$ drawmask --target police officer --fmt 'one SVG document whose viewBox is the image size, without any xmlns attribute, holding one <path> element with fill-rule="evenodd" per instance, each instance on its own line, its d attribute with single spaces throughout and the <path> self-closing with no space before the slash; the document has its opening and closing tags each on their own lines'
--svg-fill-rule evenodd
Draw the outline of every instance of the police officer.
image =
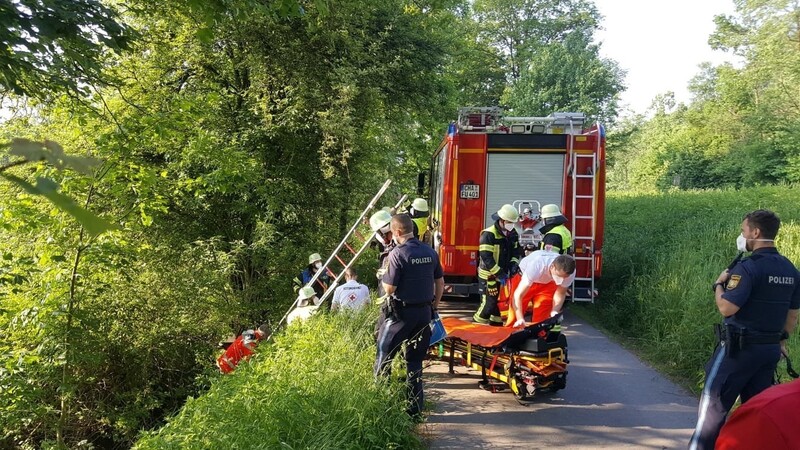
<svg viewBox="0 0 800 450">
<path fill-rule="evenodd" d="M 499 326 L 503 324 L 497 302 L 500 286 L 517 271 L 521 254 L 518 235 L 515 229 L 515 225 L 519 217 L 518 210 L 511 205 L 505 203 L 492 217 L 495 221 L 492 225 L 481 232 L 479 244 L 479 263 L 478 267 L 479 291 L 482 295 L 482 300 L 480 306 L 473 316 L 473 320 L 478 323 Z"/>
<path fill-rule="evenodd" d="M 385 300 L 384 307 L 387 311 L 378 333 L 377 354 L 374 369 L 376 377 L 389 375 L 392 359 L 406 341 L 405 357 L 407 369 L 407 381 L 409 400 L 408 414 L 418 416 L 422 410 L 424 399 L 421 377 L 422 373 L 422 363 L 429 344 L 431 333 L 430 325 L 433 311 L 437 309 L 444 289 L 443 274 L 437 253 L 429 246 L 422 243 L 413 236 L 413 226 L 409 215 L 393 215 L 391 226 L 392 237 L 398 244 L 388 257 L 388 269 L 383 279 L 383 286 L 389 297 Z"/>
<path fill-rule="evenodd" d="M 562 254 L 567 254 L 572 245 L 572 237 L 570 232 L 564 224 L 567 223 L 567 219 L 561 212 L 558 206 L 554 204 L 547 204 L 542 207 L 541 214 L 541 218 L 543 221 L 543 225 L 540 230 L 543 236 L 540 246 L 541 250 L 553 251 Z"/>
<path fill-rule="evenodd" d="M 800 273 L 788 259 L 779 254 L 774 245 L 774 240 L 779 230 L 780 220 L 772 211 L 757 210 L 745 215 L 741 225 L 741 234 L 737 239 L 737 248 L 741 251 L 752 251 L 751 257 L 722 272 L 713 285 L 717 308 L 724 318 L 723 324 L 716 330 L 720 341 L 706 368 L 706 379 L 699 407 L 697 424 L 689 445 L 690 449 L 713 449 L 720 430 L 731 407 L 740 395 L 742 404 L 772 384 L 774 372 L 782 352 L 786 352 L 786 340 L 796 326 L 800 304 Z"/>
</svg>

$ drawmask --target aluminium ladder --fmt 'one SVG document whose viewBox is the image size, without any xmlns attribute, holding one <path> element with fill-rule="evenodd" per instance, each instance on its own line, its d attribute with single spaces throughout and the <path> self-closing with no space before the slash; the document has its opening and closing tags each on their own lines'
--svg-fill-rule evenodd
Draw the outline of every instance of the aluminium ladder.
<svg viewBox="0 0 800 450">
<path fill-rule="evenodd" d="M 594 303 L 596 294 L 595 287 L 595 271 L 596 267 L 595 256 L 597 209 L 596 176 L 598 169 L 598 149 L 590 154 L 576 152 L 572 145 L 572 137 L 570 137 L 572 192 L 572 224 L 574 256 L 575 262 L 586 261 L 589 267 L 588 277 L 576 277 L 574 281 L 588 284 L 588 290 L 580 289 L 581 294 L 585 291 L 586 295 L 577 295 L 579 290 L 573 289 L 572 301 Z M 577 215 L 577 207 L 579 201 L 583 203 L 591 202 L 591 215 Z M 586 230 L 587 226 L 590 231 L 589 234 L 579 235 L 577 230 Z M 579 166 L 583 167 L 584 173 L 579 173 Z M 578 161 L 591 163 L 580 165 Z M 598 148 L 601 142 L 598 138 Z"/>
<path fill-rule="evenodd" d="M 319 300 L 319 306 L 331 295 L 344 275 L 345 271 L 352 266 L 361 255 L 369 246 L 373 236 L 372 229 L 362 232 L 358 230 L 368 223 L 368 215 L 375 207 L 392 182 L 388 178 L 380 189 L 361 213 L 344 237 L 321 267 L 304 287 L 313 286 L 321 274 L 327 272 L 335 277 Z M 296 297 L 294 301 L 278 324 L 275 329 L 279 329 L 299 301 Z M 337 275 L 329 267 L 335 258 L 342 268 Z M 353 255 L 349 262 L 338 255 L 345 248 Z M 408 197 L 404 194 L 401 199 L 396 203 L 394 209 L 397 210 Z M 358 244 L 354 242 L 349 242 L 353 236 Z"/>
</svg>

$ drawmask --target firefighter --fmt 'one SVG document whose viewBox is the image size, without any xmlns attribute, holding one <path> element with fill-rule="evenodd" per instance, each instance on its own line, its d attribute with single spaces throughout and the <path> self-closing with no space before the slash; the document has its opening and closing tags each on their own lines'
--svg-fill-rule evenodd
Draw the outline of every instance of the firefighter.
<svg viewBox="0 0 800 450">
<path fill-rule="evenodd" d="M 717 326 L 718 345 L 706 367 L 706 378 L 698 410 L 698 420 L 689 445 L 690 449 L 713 449 L 719 433 L 729 411 L 739 396 L 743 405 L 772 384 L 774 371 L 782 353 L 786 352 L 786 340 L 796 327 L 800 305 L 800 274 L 791 261 L 779 254 L 773 243 L 780 226 L 780 220 L 772 211 L 756 210 L 744 216 L 741 226 L 741 233 L 737 239 L 737 249 L 741 252 L 752 252 L 750 258 L 740 261 L 729 270 L 723 270 L 713 285 L 716 306 L 723 318 L 723 323 Z"/>
<path fill-rule="evenodd" d="M 391 230 L 397 245 L 388 258 L 387 271 L 383 279 L 384 290 L 390 295 L 383 301 L 384 318 L 378 334 L 377 352 L 374 370 L 376 378 L 382 378 L 390 375 L 392 359 L 404 346 L 409 404 L 407 411 L 412 417 L 418 417 L 424 404 L 422 380 L 422 363 L 429 345 L 431 334 L 430 324 L 434 311 L 436 311 L 444 289 L 443 274 L 437 253 L 430 247 L 422 243 L 414 237 L 411 218 L 401 213 L 392 217 Z"/>
<path fill-rule="evenodd" d="M 515 226 L 519 217 L 518 210 L 509 204 L 504 204 L 492 217 L 495 221 L 492 225 L 482 231 L 480 237 L 478 274 L 479 280 L 479 291 L 482 295 L 482 301 L 477 311 L 473 316 L 473 320 L 478 323 L 500 326 L 503 324 L 497 302 L 500 288 L 505 281 L 517 272 L 521 251 Z"/>
<path fill-rule="evenodd" d="M 416 198 L 412 203 L 408 213 L 412 220 L 416 228 L 414 232 L 416 238 L 430 245 L 431 244 L 430 235 L 428 232 L 428 224 L 429 210 L 427 201 L 422 198 Z"/>
<path fill-rule="evenodd" d="M 221 372 L 225 374 L 231 373 L 234 370 L 241 360 L 249 358 L 253 353 L 259 342 L 270 335 L 269 325 L 264 324 L 255 330 L 250 329 L 243 332 L 226 350 L 217 360 L 217 364 Z"/>
<path fill-rule="evenodd" d="M 287 325 L 295 321 L 302 321 L 308 318 L 316 312 L 321 302 L 319 297 L 315 293 L 314 289 L 309 286 L 306 286 L 300 289 L 296 303 L 296 307 L 291 311 L 287 317 Z"/>
<path fill-rule="evenodd" d="M 567 219 L 561 212 L 558 206 L 554 204 L 547 204 L 542 207 L 541 214 L 541 218 L 543 221 L 543 225 L 540 230 L 543 236 L 540 246 L 541 250 L 553 251 L 562 254 L 568 253 L 572 244 L 571 234 L 564 224 L 567 223 Z"/>
<path fill-rule="evenodd" d="M 386 259 L 389 254 L 395 245 L 392 239 L 390 224 L 392 215 L 384 209 L 382 209 L 373 214 L 369 219 L 370 227 L 374 233 L 374 239 L 380 251 L 378 258 L 378 268 L 376 271 L 376 276 L 379 280 L 378 285 L 378 296 L 382 297 L 385 293 L 380 281 L 385 273 L 386 269 Z"/>
<path fill-rule="evenodd" d="M 575 274 L 575 259 L 568 255 L 561 255 L 551 251 L 537 250 L 525 257 L 520 263 L 521 278 L 513 293 L 513 300 L 509 308 L 506 326 L 525 326 L 524 314 L 528 304 L 533 303 L 532 323 L 537 323 L 545 320 L 561 312 L 570 285 L 574 282 Z"/>
<path fill-rule="evenodd" d="M 312 253 L 308 259 L 308 266 L 297 276 L 293 280 L 293 289 L 295 294 L 299 294 L 302 287 L 306 286 L 311 280 L 315 274 L 322 266 L 321 257 L 319 253 Z M 322 273 L 317 279 L 313 287 L 318 298 L 321 298 L 326 290 L 331 280 L 328 274 Z"/>
</svg>

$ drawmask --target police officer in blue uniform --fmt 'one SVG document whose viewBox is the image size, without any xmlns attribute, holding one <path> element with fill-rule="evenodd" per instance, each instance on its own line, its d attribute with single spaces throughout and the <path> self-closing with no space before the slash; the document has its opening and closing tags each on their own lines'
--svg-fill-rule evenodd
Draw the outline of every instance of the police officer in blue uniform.
<svg viewBox="0 0 800 450">
<path fill-rule="evenodd" d="M 407 379 L 409 402 L 408 413 L 413 416 L 417 416 L 421 413 L 424 400 L 422 384 L 422 363 L 429 344 L 431 333 L 430 324 L 433 312 L 437 309 L 444 290 L 443 274 L 437 253 L 429 246 L 416 239 L 413 234 L 413 225 L 410 217 L 404 214 L 392 216 L 391 231 L 397 246 L 389 255 L 387 271 L 383 278 L 383 285 L 388 297 L 384 302 L 385 318 L 379 329 L 377 347 L 377 355 L 374 369 L 376 377 L 387 376 L 390 371 L 392 359 L 406 342 L 405 358 L 407 367 Z"/>
<path fill-rule="evenodd" d="M 754 396 L 772 385 L 774 372 L 781 355 L 786 353 L 786 340 L 796 327 L 800 305 L 800 274 L 792 262 L 778 253 L 774 243 L 781 221 L 772 211 L 757 210 L 745 215 L 741 225 L 741 234 L 737 239 L 737 248 L 741 251 L 752 251 L 751 257 L 722 272 L 712 287 L 715 294 L 716 306 L 725 319 L 717 329 L 719 343 L 706 367 L 706 379 L 699 407 L 697 424 L 689 445 L 689 449 L 713 449 L 720 430 L 737 397 L 744 403 Z"/>
</svg>

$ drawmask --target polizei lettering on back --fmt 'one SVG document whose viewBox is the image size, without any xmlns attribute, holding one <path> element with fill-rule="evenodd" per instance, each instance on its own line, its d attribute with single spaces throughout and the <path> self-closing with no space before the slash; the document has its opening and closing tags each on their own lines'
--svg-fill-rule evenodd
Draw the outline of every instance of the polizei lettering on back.
<svg viewBox="0 0 800 450">
<path fill-rule="evenodd" d="M 433 262 L 432 257 L 422 257 L 420 258 L 412 258 L 410 259 L 411 263 L 415 265 L 420 264 L 429 264 Z"/>
<path fill-rule="evenodd" d="M 794 277 L 787 277 L 769 276 L 768 279 L 768 283 L 772 284 L 793 285 L 795 280 Z"/>
</svg>

